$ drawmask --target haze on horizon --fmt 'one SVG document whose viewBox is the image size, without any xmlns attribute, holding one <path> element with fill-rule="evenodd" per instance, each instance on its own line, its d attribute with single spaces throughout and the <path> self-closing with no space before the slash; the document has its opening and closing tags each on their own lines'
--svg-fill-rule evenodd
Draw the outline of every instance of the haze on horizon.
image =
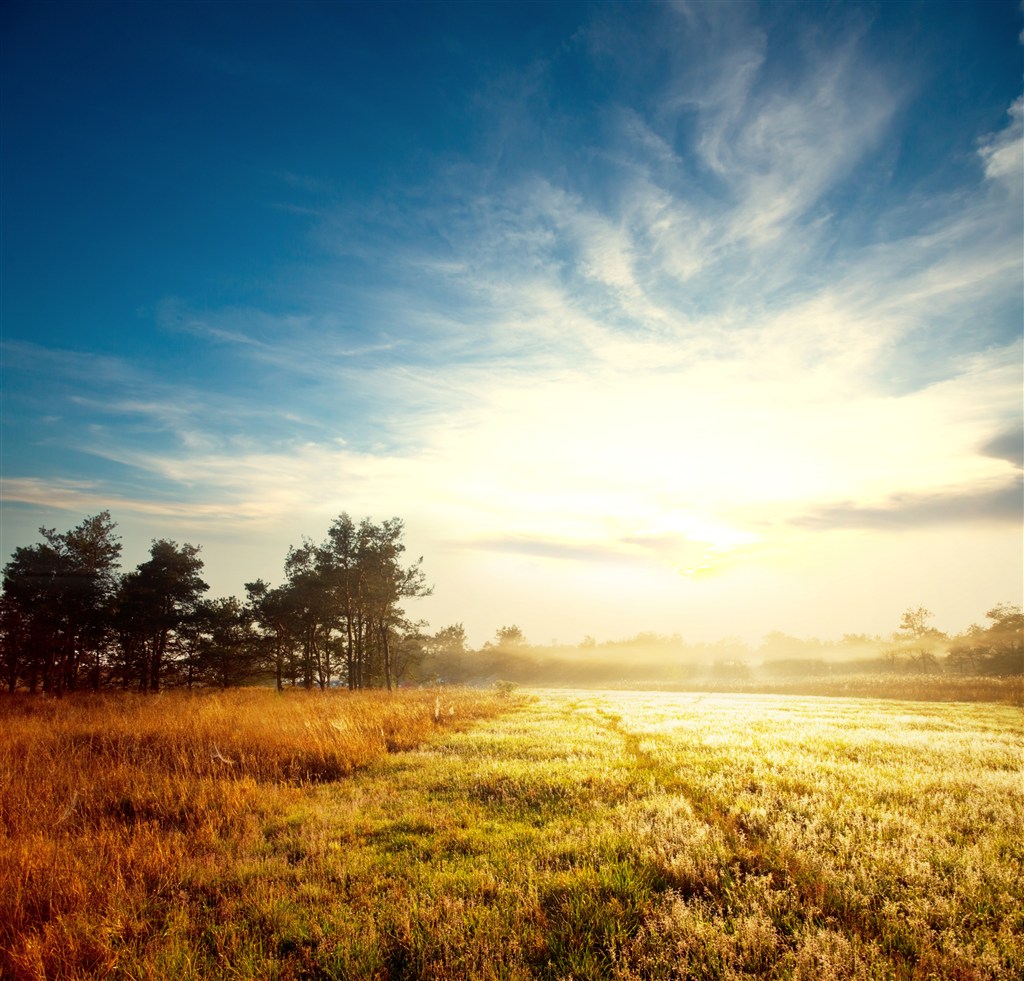
<svg viewBox="0 0 1024 981">
<path fill-rule="evenodd" d="M 462 621 L 475 645 L 515 622 L 533 642 L 621 639 L 647 630 L 706 642 L 732 634 L 754 644 L 771 630 L 826 638 L 893 631 L 907 606 L 927 606 L 949 633 L 1024 595 L 1022 383 L 1024 122 L 1020 4 L 872 4 L 10 4 L 2 16 L 2 413 L 0 533 L 4 561 L 42 525 L 64 529 L 105 508 L 119 524 L 130 569 L 158 536 L 201 544 L 212 595 L 238 594 L 255 577 L 279 583 L 287 546 L 322 538 L 335 515 L 404 518 L 409 555 L 420 556 L 434 595 L 408 606 L 435 629 Z"/>
</svg>

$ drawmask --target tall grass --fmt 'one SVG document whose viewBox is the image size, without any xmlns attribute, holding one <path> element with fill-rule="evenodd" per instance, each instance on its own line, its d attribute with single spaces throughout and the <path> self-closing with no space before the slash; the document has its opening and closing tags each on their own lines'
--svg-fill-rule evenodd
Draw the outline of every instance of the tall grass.
<svg viewBox="0 0 1024 981">
<path fill-rule="evenodd" d="M 234 857 L 260 848 L 268 822 L 301 799 L 308 784 L 347 777 L 388 753 L 417 747 L 445 727 L 458 728 L 509 706 L 493 696 L 453 690 L 382 693 L 277 693 L 266 690 L 240 690 L 222 694 L 169 692 L 158 696 L 86 695 L 58 699 L 12 696 L 0 700 L 0 976 L 19 978 L 102 976 L 119 964 L 119 949 L 159 934 L 174 917 L 175 904 L 194 887 L 214 893 Z"/>
</svg>

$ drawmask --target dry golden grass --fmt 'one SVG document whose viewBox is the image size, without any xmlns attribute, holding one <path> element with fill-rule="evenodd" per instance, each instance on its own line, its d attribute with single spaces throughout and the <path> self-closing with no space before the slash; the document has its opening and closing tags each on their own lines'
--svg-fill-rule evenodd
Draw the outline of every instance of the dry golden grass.
<svg viewBox="0 0 1024 981">
<path fill-rule="evenodd" d="M 0 699 L 0 976 L 18 978 L 103 976 L 116 969 L 121 947 L 149 940 L 164 928 L 177 900 L 194 887 L 213 890 L 233 856 L 262 841 L 268 821 L 300 799 L 309 783 L 347 777 L 390 752 L 418 746 L 443 728 L 460 728 L 509 704 L 493 696 L 454 690 L 383 693 L 286 693 L 251 689 L 223 693 L 107 694 L 48 699 L 25 696 Z"/>
</svg>

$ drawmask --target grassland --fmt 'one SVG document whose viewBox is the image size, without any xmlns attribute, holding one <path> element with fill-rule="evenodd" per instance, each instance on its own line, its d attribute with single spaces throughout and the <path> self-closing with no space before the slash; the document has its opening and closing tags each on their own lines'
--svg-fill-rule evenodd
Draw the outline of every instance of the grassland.
<svg viewBox="0 0 1024 981">
<path fill-rule="evenodd" d="M 271 692 L 151 699 L 0 700 L 0 972 L 4 977 L 469 979 L 896 978 L 1013 979 L 1024 976 L 1024 745 L 1021 710 L 1013 705 L 890 701 L 767 695 L 551 692 L 508 701 L 446 690 L 393 696 L 275 697 Z"/>
<path fill-rule="evenodd" d="M 988 702 L 1012 704 L 1024 708 L 1024 675 L 965 677 L 953 674 L 928 673 L 852 672 L 848 674 L 838 673 L 817 677 L 800 674 L 792 677 L 708 678 L 689 678 L 682 682 L 647 684 L 639 681 L 626 685 L 621 684 L 607 685 L 611 689 L 646 690 L 666 690 L 707 693 L 802 695 L 833 697 L 952 702 Z"/>
</svg>

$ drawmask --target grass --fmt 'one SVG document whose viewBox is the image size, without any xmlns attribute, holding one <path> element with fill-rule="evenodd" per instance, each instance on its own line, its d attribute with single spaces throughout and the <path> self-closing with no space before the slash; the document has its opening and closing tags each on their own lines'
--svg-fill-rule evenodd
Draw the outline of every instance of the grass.
<svg viewBox="0 0 1024 981">
<path fill-rule="evenodd" d="M 668 685 L 646 685 L 638 683 L 620 686 L 632 689 L 667 689 L 711 693 L 813 695 L 827 697 L 896 699 L 901 700 L 953 702 L 980 701 L 1013 704 L 1024 708 L 1024 674 L 1005 676 L 963 676 L 949 673 L 841 672 L 834 668 L 832 673 L 820 676 L 765 677 L 763 669 L 748 678 L 691 678 Z"/>
<path fill-rule="evenodd" d="M 0 976 L 15 978 L 243 978 L 464 979 L 901 978 L 1008 979 L 1024 976 L 1024 743 L 1021 711 L 1011 705 L 867 700 L 765 695 L 552 692 L 500 699 L 450 690 L 383 695 L 276 697 L 273 693 L 0 701 Z"/>
</svg>

